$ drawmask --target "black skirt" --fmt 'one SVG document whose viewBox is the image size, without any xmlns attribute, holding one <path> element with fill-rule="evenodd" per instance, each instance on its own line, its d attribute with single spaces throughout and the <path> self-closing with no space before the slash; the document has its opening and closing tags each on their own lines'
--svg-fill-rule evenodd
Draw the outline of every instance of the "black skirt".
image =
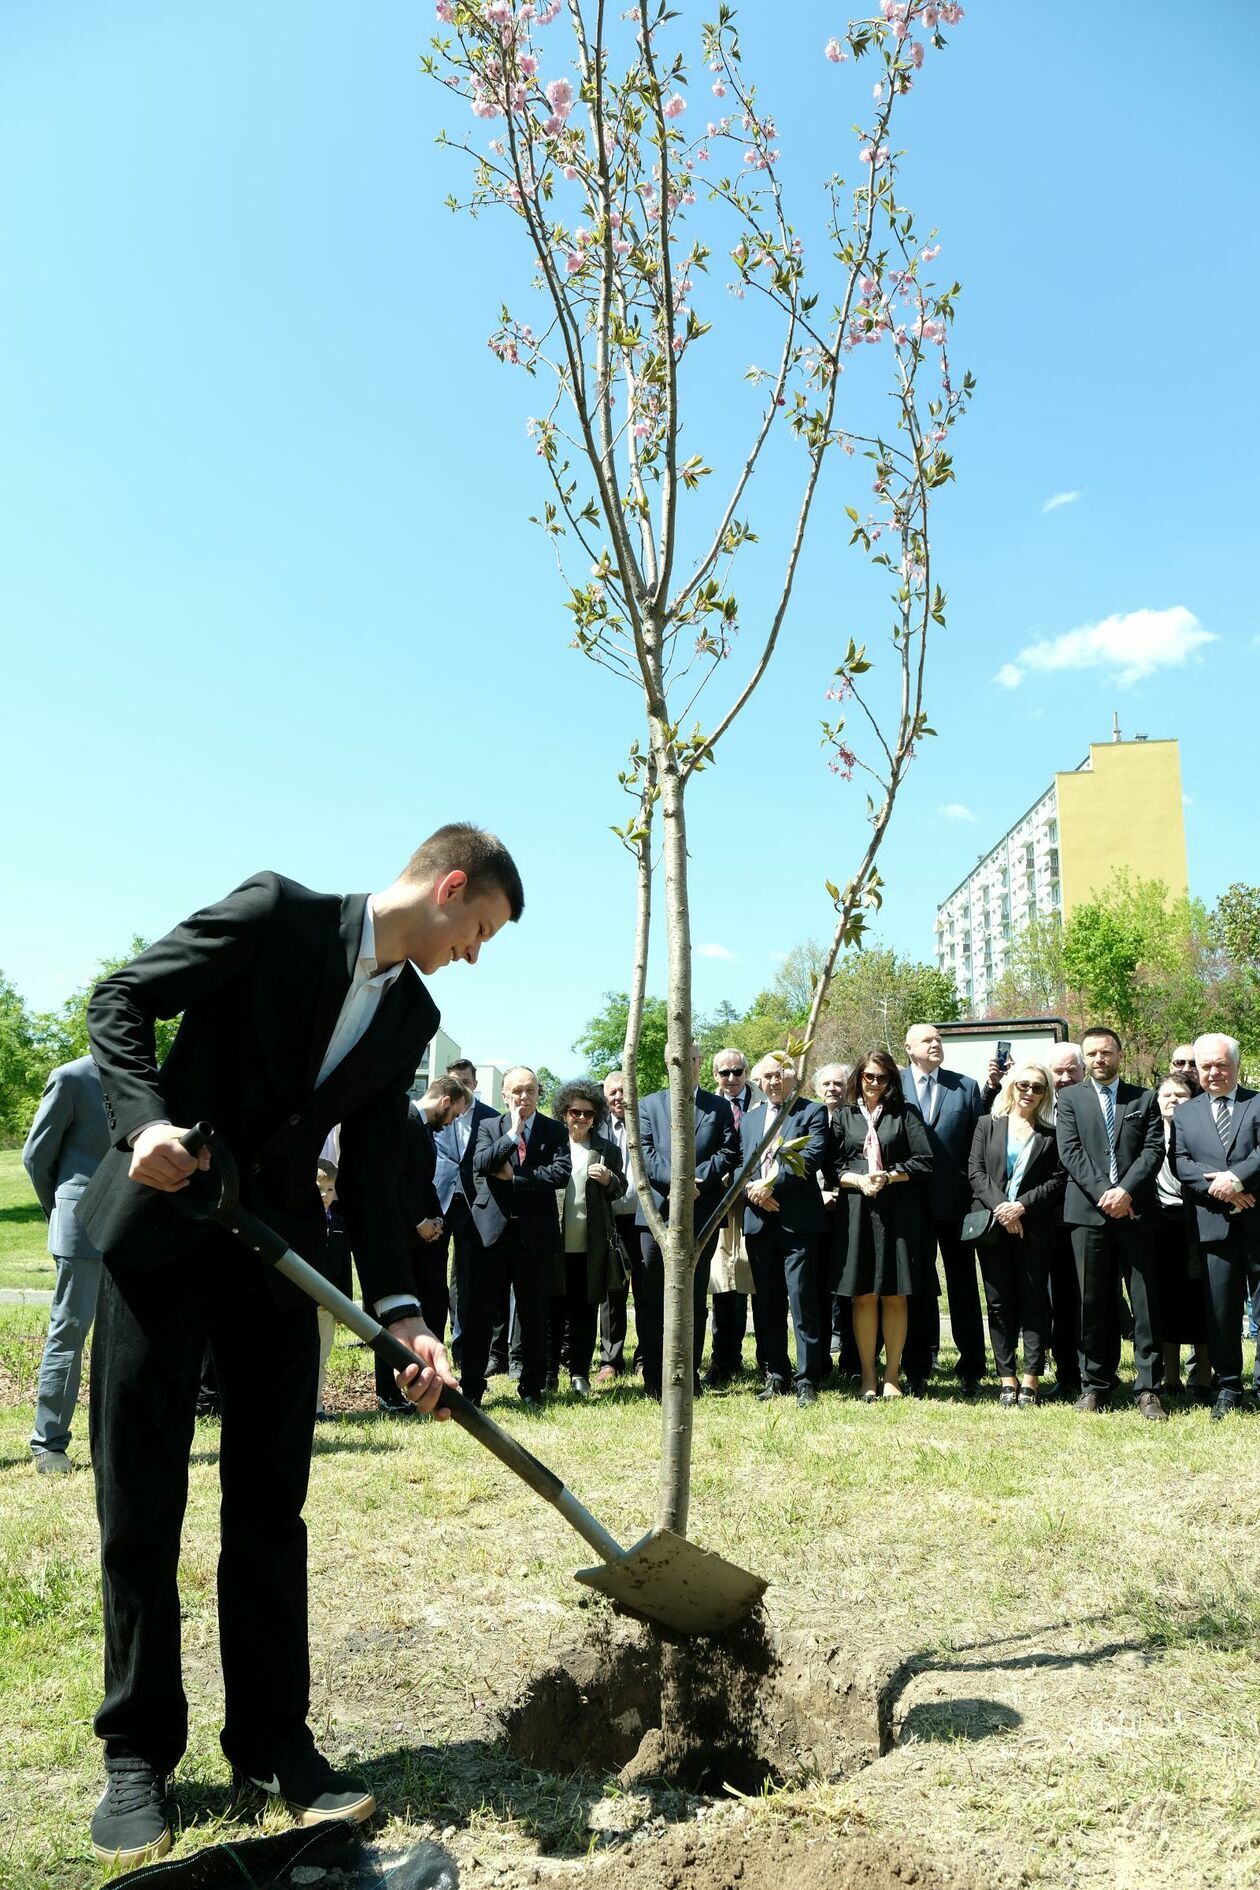
<svg viewBox="0 0 1260 1890">
<path fill-rule="evenodd" d="M 1160 1321 L 1164 1341 L 1173 1344 L 1201 1344 L 1207 1341 L 1206 1294 L 1201 1257 L 1191 1218 L 1182 1208 L 1166 1208 L 1161 1204 L 1155 1218 L 1155 1244 L 1158 1278 Z"/>
</svg>

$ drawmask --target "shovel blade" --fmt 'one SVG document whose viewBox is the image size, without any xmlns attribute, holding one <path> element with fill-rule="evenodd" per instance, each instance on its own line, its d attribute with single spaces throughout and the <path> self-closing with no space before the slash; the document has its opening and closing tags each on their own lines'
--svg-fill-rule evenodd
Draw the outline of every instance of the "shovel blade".
<svg viewBox="0 0 1260 1890">
<path fill-rule="evenodd" d="M 576 1572 L 576 1580 L 600 1591 L 627 1610 L 679 1632 L 704 1634 L 720 1632 L 752 1613 L 768 1585 L 766 1581 L 666 1529 L 654 1529 L 614 1561 Z"/>
</svg>

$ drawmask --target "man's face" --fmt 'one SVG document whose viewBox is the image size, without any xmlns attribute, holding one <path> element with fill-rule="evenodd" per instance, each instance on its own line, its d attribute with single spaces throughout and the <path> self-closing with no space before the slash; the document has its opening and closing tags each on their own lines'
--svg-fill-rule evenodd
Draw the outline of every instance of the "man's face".
<svg viewBox="0 0 1260 1890">
<path fill-rule="evenodd" d="M 1175 1048 L 1170 1059 L 1169 1074 L 1181 1077 L 1191 1085 L 1192 1089 L 1197 1089 L 1199 1085 L 1198 1069 L 1195 1060 L 1193 1045 L 1183 1044 Z"/>
<path fill-rule="evenodd" d="M 1200 1055 L 1197 1067 L 1201 1088 L 1211 1096 L 1228 1096 L 1237 1083 L 1238 1069 L 1225 1043 L 1220 1040 L 1208 1039 Z"/>
<path fill-rule="evenodd" d="M 465 1085 L 469 1091 L 475 1093 L 477 1085 L 477 1072 L 475 1067 L 469 1063 L 461 1063 L 450 1068 L 446 1073 L 454 1077 Z"/>
<path fill-rule="evenodd" d="M 1050 1056 L 1049 1065 L 1055 1091 L 1078 1084 L 1083 1078 L 1085 1071 L 1074 1055 L 1057 1054 L 1052 1051 Z"/>
<path fill-rule="evenodd" d="M 911 1028 L 906 1037 L 906 1049 L 908 1057 L 914 1062 L 930 1069 L 935 1069 L 943 1063 L 944 1045 L 936 1026 L 920 1025 Z"/>
<path fill-rule="evenodd" d="M 625 1110 L 625 1097 L 624 1078 L 619 1072 L 606 1078 L 604 1082 L 604 1093 L 612 1116 L 618 1120 L 624 1120 Z"/>
<path fill-rule="evenodd" d="M 497 888 L 470 895 L 464 873 L 453 872 L 432 887 L 421 908 L 420 937 L 415 950 L 408 953 L 421 971 L 429 976 L 452 962 L 476 963 L 482 945 L 510 920 L 510 904 L 506 893 Z"/>
<path fill-rule="evenodd" d="M 1095 1083 L 1108 1084 L 1115 1078 L 1119 1068 L 1119 1050 L 1114 1040 L 1109 1036 L 1088 1037 L 1082 1046 L 1086 1066 Z"/>
<path fill-rule="evenodd" d="M 838 1067 L 833 1066 L 824 1071 L 820 1079 L 822 1099 L 830 1111 L 843 1107 L 847 1087 L 845 1077 Z"/>
<path fill-rule="evenodd" d="M 438 1126 L 443 1127 L 447 1126 L 466 1112 L 467 1104 L 461 1099 L 443 1097 L 439 1099 L 437 1119 Z"/>
<path fill-rule="evenodd" d="M 714 1072 L 718 1093 L 729 1100 L 738 1098 L 743 1092 L 747 1076 L 747 1067 L 745 1059 L 739 1053 L 728 1051 L 718 1055 L 714 1061 Z"/>
<path fill-rule="evenodd" d="M 760 1086 L 772 1106 L 777 1106 L 782 1102 L 789 1073 L 785 1065 L 769 1062 L 762 1066 L 760 1073 Z"/>
<path fill-rule="evenodd" d="M 505 1092 L 509 1108 L 524 1118 L 531 1116 L 537 1109 L 539 1090 L 537 1079 L 531 1074 L 524 1072 L 513 1072 Z"/>
</svg>

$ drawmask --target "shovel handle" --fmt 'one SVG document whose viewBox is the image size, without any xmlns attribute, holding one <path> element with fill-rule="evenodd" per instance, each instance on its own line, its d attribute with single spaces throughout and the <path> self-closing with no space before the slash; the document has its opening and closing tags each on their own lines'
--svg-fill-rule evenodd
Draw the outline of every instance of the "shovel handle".
<svg viewBox="0 0 1260 1890">
<path fill-rule="evenodd" d="M 212 1142 L 214 1131 L 210 1124 L 200 1121 L 179 1138 L 181 1146 L 191 1155 L 196 1156 Z"/>
</svg>

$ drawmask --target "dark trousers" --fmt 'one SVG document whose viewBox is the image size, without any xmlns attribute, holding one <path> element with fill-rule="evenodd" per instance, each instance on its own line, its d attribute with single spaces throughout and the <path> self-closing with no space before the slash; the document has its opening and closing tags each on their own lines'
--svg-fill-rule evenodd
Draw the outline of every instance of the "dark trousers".
<svg viewBox="0 0 1260 1890">
<path fill-rule="evenodd" d="M 753 1314 L 760 1350 L 769 1379 L 784 1387 L 793 1376 L 798 1386 L 807 1383 L 816 1386 L 822 1381 L 823 1344 L 818 1283 L 818 1236 L 780 1228 L 771 1221 L 758 1232 L 745 1236 L 755 1284 Z M 789 1364 L 786 1337 L 789 1310 L 794 1331 L 796 1366 L 794 1375 Z"/>
<path fill-rule="evenodd" d="M 954 1342 L 958 1352 L 956 1371 L 959 1378 L 979 1378 L 985 1375 L 987 1360 L 974 1245 L 961 1240 L 962 1217 L 946 1219 L 928 1218 L 927 1239 L 938 1247 L 944 1268 L 948 1308 Z M 909 1295 L 907 1337 L 903 1357 L 903 1371 L 909 1380 L 923 1380 L 930 1375 L 933 1357 L 940 1343 L 939 1296 L 934 1261 L 928 1269 L 927 1290 Z"/>
<path fill-rule="evenodd" d="M 1015 1377 L 1017 1371 L 1016 1356 L 1022 1338 L 1024 1374 L 1039 1377 L 1044 1370 L 1049 1319 L 1048 1282 L 1048 1244 L 1029 1234 L 1020 1237 L 999 1232 L 997 1239 L 981 1244 L 978 1254 L 988 1310 L 989 1336 L 996 1370 L 1001 1378 Z"/>
<path fill-rule="evenodd" d="M 1205 1274 L 1208 1353 L 1217 1381 L 1218 1395 L 1237 1402 L 1242 1397 L 1242 1323 L 1245 1305 L 1260 1287 L 1260 1255 L 1253 1248 L 1248 1252 L 1241 1229 L 1232 1229 L 1225 1243 L 1201 1247 Z M 1260 1389 L 1260 1365 L 1253 1370 L 1256 1384 Z"/>
<path fill-rule="evenodd" d="M 1163 1379 L 1158 1293 L 1158 1265 L 1152 1233 L 1142 1222 L 1112 1220 L 1100 1227 L 1078 1226 L 1071 1228 L 1081 1306 L 1080 1372 L 1083 1389 L 1105 1395 L 1111 1391 L 1119 1363 L 1121 1342 L 1119 1283 L 1127 1277 L 1134 1322 L 1134 1350 L 1137 1391 L 1157 1390 Z"/>
<path fill-rule="evenodd" d="M 212 1230 L 201 1247 L 164 1269 L 103 1274 L 91 1369 L 90 1427 L 103 1571 L 105 1698 L 94 1723 L 109 1756 L 138 1756 L 163 1773 L 175 1766 L 187 1743 L 187 1706 L 182 1684 L 177 1570 L 198 1384 L 206 1338 L 212 1342 L 222 1413 L 218 1455 L 221 1497 L 217 1611 L 226 1708 L 221 1742 L 231 1761 L 254 1771 L 307 1721 L 309 1701 L 304 1505 L 313 1433 L 318 1362 L 316 1307 L 277 1311 L 258 1265 L 227 1236 Z"/>
<path fill-rule="evenodd" d="M 621 1287 L 612 1289 L 599 1308 L 600 1367 L 610 1369 L 619 1375 L 629 1369 L 625 1355 L 630 1287 L 628 1282 Z M 633 1256 L 638 1244 L 633 1213 L 617 1217 L 615 1224 L 627 1257 Z"/>
<path fill-rule="evenodd" d="M 496 1322 L 500 1319 L 502 1303 L 509 1287 L 513 1293 L 520 1336 L 521 1355 L 520 1396 L 542 1397 L 546 1373 L 549 1296 L 548 1284 L 549 1256 L 525 1248 L 515 1225 L 510 1225 L 498 1240 L 481 1251 L 471 1268 L 463 1313 L 461 1385 L 468 1397 L 483 1395 Z"/>
<path fill-rule="evenodd" d="M 1049 1250 L 1050 1348 L 1054 1360 L 1058 1385 L 1066 1392 L 1075 1393 L 1080 1389 L 1080 1294 L 1070 1229 L 1058 1224 L 1051 1233 Z"/>
<path fill-rule="evenodd" d="M 747 1331 L 749 1294 L 733 1291 L 720 1292 L 715 1291 L 712 1296 L 712 1341 L 710 1371 L 714 1378 L 728 1378 L 738 1375 L 742 1368 L 743 1342 Z"/>
<path fill-rule="evenodd" d="M 598 1308 L 588 1300 L 587 1255 L 581 1253 L 565 1255 L 565 1294 L 550 1297 L 547 1357 L 548 1377 L 557 1377 L 561 1365 L 567 1328 L 568 1346 L 568 1368 L 571 1378 L 589 1378 L 596 1339 Z"/>
<path fill-rule="evenodd" d="M 425 1322 L 438 1338 L 444 1340 L 449 1308 L 449 1295 L 447 1281 L 447 1240 L 441 1239 L 430 1243 L 418 1243 L 409 1250 L 415 1295 Z M 408 1403 L 398 1388 L 391 1365 L 376 1356 L 374 1364 L 375 1389 L 379 1401 L 401 1408 Z"/>
<path fill-rule="evenodd" d="M 638 1255 L 632 1255 L 632 1283 L 636 1323 L 645 1389 L 657 1395 L 661 1392 L 665 1290 L 664 1258 L 648 1229 L 641 1229 Z M 708 1273 L 717 1238 L 715 1234 L 703 1254 L 698 1256 L 693 1276 L 694 1370 L 699 1373 L 704 1348 Z"/>
<path fill-rule="evenodd" d="M 449 1276 L 450 1352 L 453 1361 L 458 1368 L 462 1358 L 462 1322 L 461 1301 L 466 1292 L 471 1270 L 484 1249 L 469 1207 L 463 1195 L 452 1195 L 445 1219 L 452 1238 L 453 1258 Z M 495 1370 L 506 1370 L 508 1347 L 509 1290 L 505 1289 L 499 1314 L 494 1323 L 491 1348 L 491 1367 Z"/>
</svg>

